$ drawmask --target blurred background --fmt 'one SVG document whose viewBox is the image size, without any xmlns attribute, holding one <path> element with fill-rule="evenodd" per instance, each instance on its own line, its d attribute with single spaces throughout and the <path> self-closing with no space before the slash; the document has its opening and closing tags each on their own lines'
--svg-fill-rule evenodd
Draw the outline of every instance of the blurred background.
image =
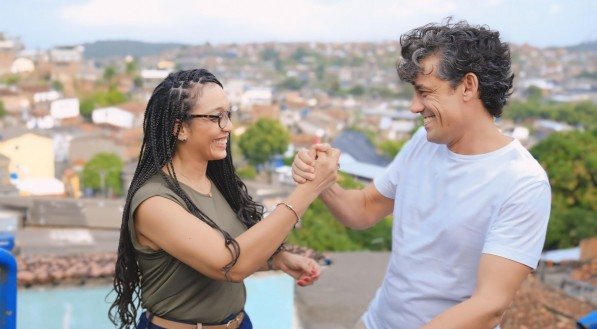
<svg viewBox="0 0 597 329">
<path fill-rule="evenodd" d="M 0 244 L 16 257 L 18 285 L 16 317 L 18 328 L 108 328 L 106 295 L 109 291 L 124 201 L 141 145 L 143 113 L 152 89 L 171 72 L 182 69 L 207 68 L 221 80 L 233 106 L 233 149 L 235 165 L 254 198 L 270 209 L 287 195 L 293 186 L 289 165 L 296 150 L 324 140 L 341 149 L 341 184 L 348 187 L 364 186 L 380 173 L 422 122 L 408 110 L 413 87 L 399 81 L 394 68 L 400 52 L 399 36 L 413 28 L 450 17 L 499 30 L 503 41 L 510 43 L 515 77 L 513 95 L 497 125 L 528 148 L 549 174 L 553 193 L 552 211 L 541 265 L 525 283 L 504 319 L 502 328 L 575 328 L 577 321 L 588 323 L 597 303 L 597 32 L 596 1 L 518 0 L 463 1 L 262 0 L 247 1 L 147 0 L 3 0 L 0 4 Z M 256 314 L 257 328 L 351 328 L 368 305 L 384 274 L 391 245 L 391 216 L 366 231 L 352 231 L 337 224 L 321 202 L 317 200 L 305 214 L 303 223 L 288 239 L 294 251 L 316 258 L 326 268 L 322 279 L 313 287 L 296 289 L 281 273 L 261 273 L 249 279 L 249 313 Z M 281 314 L 278 320 L 267 319 L 272 313 Z"/>
</svg>

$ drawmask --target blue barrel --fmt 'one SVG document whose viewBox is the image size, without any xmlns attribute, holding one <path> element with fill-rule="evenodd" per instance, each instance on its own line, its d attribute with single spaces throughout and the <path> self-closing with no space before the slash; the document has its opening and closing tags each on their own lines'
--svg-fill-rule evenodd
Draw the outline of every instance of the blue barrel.
<svg viewBox="0 0 597 329">
<path fill-rule="evenodd" d="M 13 232 L 4 231 L 0 231 L 0 249 L 3 249 L 10 252 L 13 250 L 15 244 L 14 240 L 15 241 Z"/>
<path fill-rule="evenodd" d="M 0 328 L 11 329 L 16 329 L 16 316 L 17 294 L 17 264 L 13 255 L 8 251 L 0 248 Z"/>
</svg>

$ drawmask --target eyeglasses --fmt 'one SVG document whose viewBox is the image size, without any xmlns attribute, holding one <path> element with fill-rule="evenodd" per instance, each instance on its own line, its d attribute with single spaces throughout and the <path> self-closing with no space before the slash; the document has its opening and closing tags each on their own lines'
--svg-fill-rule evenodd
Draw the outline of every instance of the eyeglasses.
<svg viewBox="0 0 597 329">
<path fill-rule="evenodd" d="M 194 114 L 189 114 L 187 115 L 187 119 L 199 118 L 207 118 L 212 122 L 217 122 L 219 127 L 223 130 L 231 119 L 231 115 L 232 115 L 231 111 L 224 111 L 217 115 Z"/>
</svg>

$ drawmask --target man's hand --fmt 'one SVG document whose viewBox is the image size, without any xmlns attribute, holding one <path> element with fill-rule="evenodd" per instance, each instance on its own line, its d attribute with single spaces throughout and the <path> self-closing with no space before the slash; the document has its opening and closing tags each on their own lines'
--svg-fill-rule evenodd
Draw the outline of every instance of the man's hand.
<svg viewBox="0 0 597 329">
<path fill-rule="evenodd" d="M 309 149 L 302 149 L 297 152 L 292 165 L 292 175 L 293 179 L 297 184 L 301 184 L 314 179 L 315 177 L 315 161 L 317 158 L 317 154 L 321 152 L 327 152 L 332 149 L 331 145 L 326 143 L 316 144 L 312 145 Z"/>
</svg>

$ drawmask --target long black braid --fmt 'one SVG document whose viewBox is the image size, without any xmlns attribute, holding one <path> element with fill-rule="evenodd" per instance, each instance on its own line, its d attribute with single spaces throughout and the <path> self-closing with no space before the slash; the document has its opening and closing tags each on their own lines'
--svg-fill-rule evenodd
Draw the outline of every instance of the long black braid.
<svg viewBox="0 0 597 329">
<path fill-rule="evenodd" d="M 131 200 L 134 194 L 155 174 L 160 174 L 170 189 L 182 199 L 192 214 L 222 234 L 225 240 L 225 244 L 232 256 L 232 260 L 223 268 L 226 278 L 230 270 L 236 263 L 240 254 L 239 244 L 227 232 L 223 230 L 195 205 L 181 187 L 177 179 L 172 161 L 176 148 L 177 136 L 180 130 L 181 123 L 188 119 L 188 112 L 194 107 L 201 92 L 200 85 L 211 83 L 223 86 L 213 74 L 202 68 L 172 73 L 155 88 L 146 108 L 143 126 L 144 135 L 138 162 L 127 197 L 123 213 L 115 272 L 114 287 L 116 298 L 109 309 L 109 319 L 120 328 L 134 326 L 140 301 L 140 286 L 141 274 L 137 264 L 128 224 Z M 263 206 L 253 201 L 248 193 L 245 185 L 236 174 L 231 155 L 232 154 L 229 139 L 226 156 L 223 160 L 208 161 L 207 175 L 219 190 L 236 214 L 239 220 L 248 228 L 257 223 L 263 216 Z M 166 168 L 167 174 L 162 169 Z"/>
</svg>

